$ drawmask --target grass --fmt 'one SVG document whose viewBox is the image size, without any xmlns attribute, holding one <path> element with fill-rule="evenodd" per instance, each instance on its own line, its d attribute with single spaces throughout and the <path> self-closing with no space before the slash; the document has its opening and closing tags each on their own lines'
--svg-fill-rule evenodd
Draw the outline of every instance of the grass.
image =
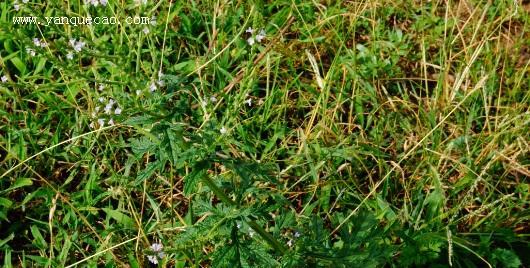
<svg viewBox="0 0 530 268">
<path fill-rule="evenodd" d="M 223 1 L 113 1 L 95 6 L 82 1 L 58 2 L 35 1 L 0 4 L 0 107 L 0 262 L 6 267 L 20 266 L 71 267 L 77 266 L 244 267 L 379 267 L 384 266 L 527 267 L 529 263 L 530 145 L 529 37 L 530 5 L 523 1 L 279 1 Z M 44 23 L 47 17 L 116 17 L 119 24 L 15 24 L 12 18 L 31 15 Z M 126 18 L 145 17 L 148 24 L 127 23 Z M 70 40 L 85 42 L 76 51 Z"/>
</svg>

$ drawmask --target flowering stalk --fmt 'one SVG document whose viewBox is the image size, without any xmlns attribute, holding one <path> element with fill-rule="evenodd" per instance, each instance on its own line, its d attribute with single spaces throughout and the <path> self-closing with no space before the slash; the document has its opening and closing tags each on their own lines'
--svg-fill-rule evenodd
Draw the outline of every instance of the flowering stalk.
<svg viewBox="0 0 530 268">
<path fill-rule="evenodd" d="M 281 244 L 271 235 L 267 232 L 259 225 L 255 221 L 251 221 L 247 224 L 265 240 L 266 240 L 268 244 L 283 255 L 287 251 L 285 247 Z M 221 201 L 225 203 L 233 206 L 237 206 L 236 202 L 229 198 L 206 174 L 202 178 L 203 182 L 208 186 Z"/>
</svg>

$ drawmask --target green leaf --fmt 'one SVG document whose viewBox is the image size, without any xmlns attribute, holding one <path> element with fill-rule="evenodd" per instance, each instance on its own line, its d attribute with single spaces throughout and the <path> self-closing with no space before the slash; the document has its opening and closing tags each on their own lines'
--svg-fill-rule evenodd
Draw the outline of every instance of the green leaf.
<svg viewBox="0 0 530 268">
<path fill-rule="evenodd" d="M 391 222 L 393 222 L 397 217 L 397 216 L 388 203 L 388 202 L 383 199 L 379 196 L 377 196 L 377 203 L 380 210 L 383 211 L 383 215 Z"/>
<path fill-rule="evenodd" d="M 33 183 L 31 179 L 32 178 L 18 178 L 13 185 L 7 189 L 0 192 L 1 194 L 12 191 L 18 188 L 19 188 L 32 185 Z"/>
<path fill-rule="evenodd" d="M 70 102 L 74 102 L 76 101 L 76 97 L 79 92 L 80 92 L 81 88 L 77 86 L 73 85 L 69 86 L 67 86 L 65 94 L 67 98 Z"/>
<path fill-rule="evenodd" d="M 42 57 L 39 61 L 37 65 L 33 74 L 38 74 L 44 67 L 46 63 L 46 58 Z"/>
<path fill-rule="evenodd" d="M 136 157 L 140 157 L 144 155 L 145 153 L 150 152 L 154 152 L 157 148 L 158 143 L 157 143 L 153 141 L 147 137 L 141 137 L 139 138 L 133 138 L 129 139 L 131 149 Z"/>
<path fill-rule="evenodd" d="M 14 238 L 14 233 L 11 233 L 9 236 L 4 239 L 0 240 L 0 248 L 1 248 L 8 242 Z"/>
<path fill-rule="evenodd" d="M 12 266 L 11 257 L 11 250 L 6 249 L 4 252 L 5 252 L 4 257 L 4 263 L 3 267 L 8 268 L 14 267 Z"/>
<path fill-rule="evenodd" d="M 10 200 L 6 198 L 0 197 L 0 206 L 2 206 L 6 208 L 8 208 L 12 206 L 13 202 Z"/>
<path fill-rule="evenodd" d="M 136 225 L 135 224 L 132 218 L 121 212 L 117 210 L 106 208 L 102 208 L 103 211 L 105 211 L 105 213 L 117 222 L 125 226 L 125 227 L 132 228 Z"/>
<path fill-rule="evenodd" d="M 167 142 L 166 142 L 168 147 L 167 150 L 169 154 L 171 162 L 172 162 L 173 166 L 177 167 L 177 165 L 179 158 L 180 152 L 178 144 L 178 137 L 176 137 L 176 131 L 171 131 L 174 130 L 170 128 L 166 128 L 165 131 Z"/>
<path fill-rule="evenodd" d="M 195 191 L 196 187 L 196 186 L 203 176 L 206 176 L 206 172 L 210 164 L 208 161 L 200 161 L 194 165 L 192 172 L 185 177 L 184 182 L 184 194 L 188 196 Z"/>
<path fill-rule="evenodd" d="M 156 118 L 150 115 L 144 115 L 140 116 L 132 117 L 124 121 L 123 124 L 128 125 L 143 125 L 152 124 L 156 122 L 157 120 Z"/>
<path fill-rule="evenodd" d="M 491 259 L 497 263 L 499 267 L 514 268 L 520 267 L 522 264 L 518 256 L 512 251 L 507 249 L 502 248 L 498 248 L 493 251 Z"/>
<path fill-rule="evenodd" d="M 26 65 L 21 61 L 19 57 L 15 57 L 11 58 L 11 61 L 20 72 L 22 74 L 24 74 L 26 70 Z"/>
<path fill-rule="evenodd" d="M 138 175 L 134 183 L 137 186 L 141 184 L 145 180 L 151 177 L 156 171 L 161 169 L 163 166 L 163 162 L 161 161 L 154 161 L 156 162 L 152 162 L 147 165 L 146 169 L 142 170 Z"/>
<path fill-rule="evenodd" d="M 32 234 L 35 240 L 35 242 L 34 240 L 36 246 L 42 249 L 44 249 L 48 247 L 46 240 L 44 238 L 37 227 L 38 226 L 32 225 L 30 228 Z"/>
</svg>

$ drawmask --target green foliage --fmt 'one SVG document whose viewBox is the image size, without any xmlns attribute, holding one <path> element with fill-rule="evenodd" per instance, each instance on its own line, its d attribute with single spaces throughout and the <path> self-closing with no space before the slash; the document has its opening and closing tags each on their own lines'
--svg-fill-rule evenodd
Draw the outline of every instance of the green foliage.
<svg viewBox="0 0 530 268">
<path fill-rule="evenodd" d="M 530 262 L 529 221 L 530 128 L 528 62 L 530 17 L 525 3 L 514 1 L 186 1 L 23 1 L 0 2 L 0 226 L 0 263 L 5 267 L 152 267 L 449 267 L 526 267 Z M 119 24 L 46 24 L 46 17 L 117 17 Z M 42 24 L 14 22 L 18 17 L 36 17 Z M 127 16 L 147 18 L 146 24 L 126 23 Z"/>
</svg>

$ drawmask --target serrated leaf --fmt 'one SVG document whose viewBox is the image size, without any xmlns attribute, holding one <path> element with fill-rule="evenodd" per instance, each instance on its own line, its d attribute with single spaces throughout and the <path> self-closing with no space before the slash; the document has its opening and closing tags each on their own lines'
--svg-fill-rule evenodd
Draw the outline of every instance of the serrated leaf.
<svg viewBox="0 0 530 268">
<path fill-rule="evenodd" d="M 167 150 L 169 153 L 170 159 L 172 164 L 176 167 L 178 162 L 179 157 L 179 147 L 177 143 L 177 139 L 175 131 L 174 133 L 171 128 L 166 128 L 165 133 L 167 138 L 167 142 L 168 146 Z"/>
<path fill-rule="evenodd" d="M 188 196 L 195 191 L 196 187 L 196 186 L 203 176 L 206 176 L 206 172 L 209 166 L 209 162 L 207 161 L 201 161 L 194 165 L 192 172 L 185 177 L 184 182 L 184 194 Z"/>
<path fill-rule="evenodd" d="M 152 140 L 147 137 L 141 137 L 139 138 L 133 138 L 129 139 L 131 149 L 136 157 L 142 156 L 144 154 L 148 152 L 153 152 L 155 151 L 158 144 Z"/>
<path fill-rule="evenodd" d="M 156 162 L 152 162 L 147 165 L 146 169 L 142 170 L 138 175 L 134 183 L 136 185 L 140 185 L 145 180 L 151 177 L 156 171 L 161 169 L 163 166 L 163 162 L 161 161 L 154 161 Z"/>
<path fill-rule="evenodd" d="M 123 124 L 128 125 L 143 125 L 152 124 L 156 122 L 157 120 L 156 118 L 150 115 L 141 115 L 143 116 L 138 116 L 132 117 L 124 121 Z"/>
</svg>

